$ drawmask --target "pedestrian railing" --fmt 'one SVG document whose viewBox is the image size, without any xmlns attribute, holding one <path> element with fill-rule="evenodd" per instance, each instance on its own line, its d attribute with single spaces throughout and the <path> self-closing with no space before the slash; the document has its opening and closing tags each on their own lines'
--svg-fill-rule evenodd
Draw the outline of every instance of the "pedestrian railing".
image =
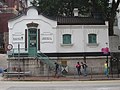
<svg viewBox="0 0 120 90">
<path fill-rule="evenodd" d="M 55 62 L 51 60 L 48 56 L 43 53 L 39 51 L 39 53 L 37 55 L 37 59 L 42 61 L 43 63 L 47 64 L 49 68 L 55 68 L 55 63 L 54 65 Z"/>
<path fill-rule="evenodd" d="M 62 70 L 57 73 L 57 75 L 58 77 L 55 77 L 55 72 L 56 71 L 47 69 L 45 70 L 40 70 L 40 67 L 39 70 L 35 70 L 37 68 L 34 68 L 34 70 L 35 71 L 30 72 L 32 71 L 27 72 L 26 70 L 26 73 L 22 71 L 20 72 L 15 71 L 9 72 L 8 77 L 9 78 L 14 77 L 18 77 L 19 74 L 21 76 L 18 78 L 25 77 L 23 76 L 30 77 L 28 76 L 33 77 L 37 77 L 35 76 L 40 77 L 44 77 L 40 79 L 42 79 L 46 78 L 46 80 L 54 80 L 54 78 L 58 78 L 59 76 L 59 78 L 67 80 L 98 80 L 96 79 L 100 80 L 107 79 L 105 80 L 110 79 L 116 79 L 120 78 L 118 76 L 118 74 L 113 74 L 113 76 L 110 72 L 109 75 L 109 77 L 107 77 L 104 73 L 104 68 L 102 67 L 89 67 L 87 70 L 87 76 L 84 76 L 83 71 L 84 70 L 81 70 L 81 74 L 79 75 L 78 76 L 77 72 L 76 68 L 70 67 L 69 68 L 68 72 L 65 73 L 64 71 L 64 74 Z M 103 71 L 100 73 L 96 70 Z M 3 73 L 7 76 L 7 72 Z M 33 68 L 33 67 L 29 67 L 32 68 Z M 34 72 L 34 76 L 33 74 Z"/>
</svg>

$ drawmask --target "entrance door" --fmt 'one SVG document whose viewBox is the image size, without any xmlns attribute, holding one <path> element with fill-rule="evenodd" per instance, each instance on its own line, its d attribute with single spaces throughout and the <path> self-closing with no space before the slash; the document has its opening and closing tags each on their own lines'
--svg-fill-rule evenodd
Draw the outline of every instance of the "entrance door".
<svg viewBox="0 0 120 90">
<path fill-rule="evenodd" d="M 37 29 L 32 29 L 34 28 L 30 29 L 29 28 L 28 35 L 29 40 L 28 43 L 28 52 L 29 56 L 36 56 L 37 52 Z"/>
</svg>

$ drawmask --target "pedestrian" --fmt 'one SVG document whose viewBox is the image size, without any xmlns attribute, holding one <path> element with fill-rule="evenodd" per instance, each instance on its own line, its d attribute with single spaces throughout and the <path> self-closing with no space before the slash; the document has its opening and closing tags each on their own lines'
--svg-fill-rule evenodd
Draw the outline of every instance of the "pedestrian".
<svg viewBox="0 0 120 90">
<path fill-rule="evenodd" d="M 59 68 L 59 64 L 55 62 L 55 77 L 60 77 L 58 76 Z"/>
<path fill-rule="evenodd" d="M 108 62 L 107 60 L 104 64 L 104 72 L 107 77 L 109 77 L 109 70 L 108 66 Z"/>
<path fill-rule="evenodd" d="M 87 76 L 87 67 L 88 67 L 86 63 L 84 62 L 85 63 L 81 62 L 81 64 L 83 71 L 83 75 L 86 76 Z"/>
<path fill-rule="evenodd" d="M 76 66 L 78 74 L 79 76 L 81 73 L 81 66 L 79 62 L 77 62 Z"/>
</svg>

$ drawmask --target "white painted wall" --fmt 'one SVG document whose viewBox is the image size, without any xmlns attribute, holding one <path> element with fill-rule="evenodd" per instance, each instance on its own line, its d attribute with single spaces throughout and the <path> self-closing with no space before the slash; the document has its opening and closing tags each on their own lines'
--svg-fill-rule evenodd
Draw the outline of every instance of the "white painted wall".
<svg viewBox="0 0 120 90">
<path fill-rule="evenodd" d="M 38 13 L 36 9 L 34 8 L 30 8 L 27 12 L 27 14 L 17 18 L 17 19 L 10 20 L 8 23 L 9 31 L 9 43 L 13 45 L 14 48 L 17 48 L 18 46 L 18 42 L 20 43 L 20 48 L 24 48 L 25 46 L 25 29 L 27 29 L 27 28 L 26 24 L 34 22 L 34 23 L 38 23 L 38 29 L 40 29 L 40 33 L 41 37 L 48 34 L 52 37 L 53 37 L 53 41 L 47 42 L 42 42 L 44 41 L 40 40 L 40 45 L 41 51 L 45 53 L 60 52 L 101 52 L 101 49 L 106 47 L 106 42 L 108 45 L 107 47 L 109 47 L 108 29 L 107 23 L 106 25 L 58 25 L 57 27 L 57 21 L 51 20 L 41 15 L 38 15 Z M 88 43 L 88 35 L 89 33 L 93 33 L 97 34 L 97 40 L 98 45 L 96 46 L 89 46 Z M 72 44 L 68 46 L 64 45 L 62 45 L 62 34 L 71 34 L 72 36 Z M 13 34 L 19 34 L 23 36 L 23 40 L 19 41 L 21 42 L 18 41 L 15 43 L 13 40 Z"/>
<path fill-rule="evenodd" d="M 102 48 L 109 47 L 109 43 L 108 30 L 108 26 L 106 25 L 100 25 L 102 26 L 96 25 L 72 25 L 68 26 L 70 25 L 64 26 L 66 25 L 61 25 L 63 26 L 58 26 L 58 28 L 57 28 L 59 32 L 58 33 L 59 38 L 58 41 L 58 52 L 101 52 L 101 50 Z M 88 43 L 88 34 L 89 34 L 92 33 L 97 34 L 97 44 L 99 45 L 95 46 L 89 46 Z M 62 35 L 65 34 L 72 34 L 72 43 L 73 41 L 72 45 L 63 45 L 61 44 L 62 40 Z M 108 43 L 108 44 L 106 47 L 106 43 Z"/>
<path fill-rule="evenodd" d="M 10 20 L 8 23 L 9 31 L 9 44 L 12 44 L 14 48 L 17 48 L 18 46 L 18 42 L 20 43 L 20 48 L 25 48 L 25 29 L 28 29 L 26 25 L 26 24 L 34 22 L 34 23 L 38 23 L 39 24 L 38 29 L 40 29 L 40 35 L 44 34 L 45 33 L 49 33 L 53 34 L 53 37 L 56 37 L 56 30 L 57 22 L 46 18 L 41 15 L 38 15 L 38 11 L 37 13 L 36 9 L 32 8 L 28 10 L 27 15 L 25 15 L 19 18 L 14 20 Z M 41 43 L 40 47 L 42 52 L 56 52 L 56 38 L 54 38 L 53 42 L 49 43 Z M 15 43 L 13 40 L 13 34 L 18 35 L 18 34 L 23 35 L 23 41 L 18 41 Z"/>
</svg>

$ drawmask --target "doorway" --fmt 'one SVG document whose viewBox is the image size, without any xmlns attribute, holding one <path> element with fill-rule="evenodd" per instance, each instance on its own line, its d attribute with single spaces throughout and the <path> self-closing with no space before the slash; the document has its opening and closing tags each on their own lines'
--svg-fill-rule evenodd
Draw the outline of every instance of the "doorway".
<svg viewBox="0 0 120 90">
<path fill-rule="evenodd" d="M 32 28 L 28 30 L 28 55 L 32 57 L 35 56 L 36 56 L 37 52 L 37 29 L 36 28 Z"/>
</svg>

